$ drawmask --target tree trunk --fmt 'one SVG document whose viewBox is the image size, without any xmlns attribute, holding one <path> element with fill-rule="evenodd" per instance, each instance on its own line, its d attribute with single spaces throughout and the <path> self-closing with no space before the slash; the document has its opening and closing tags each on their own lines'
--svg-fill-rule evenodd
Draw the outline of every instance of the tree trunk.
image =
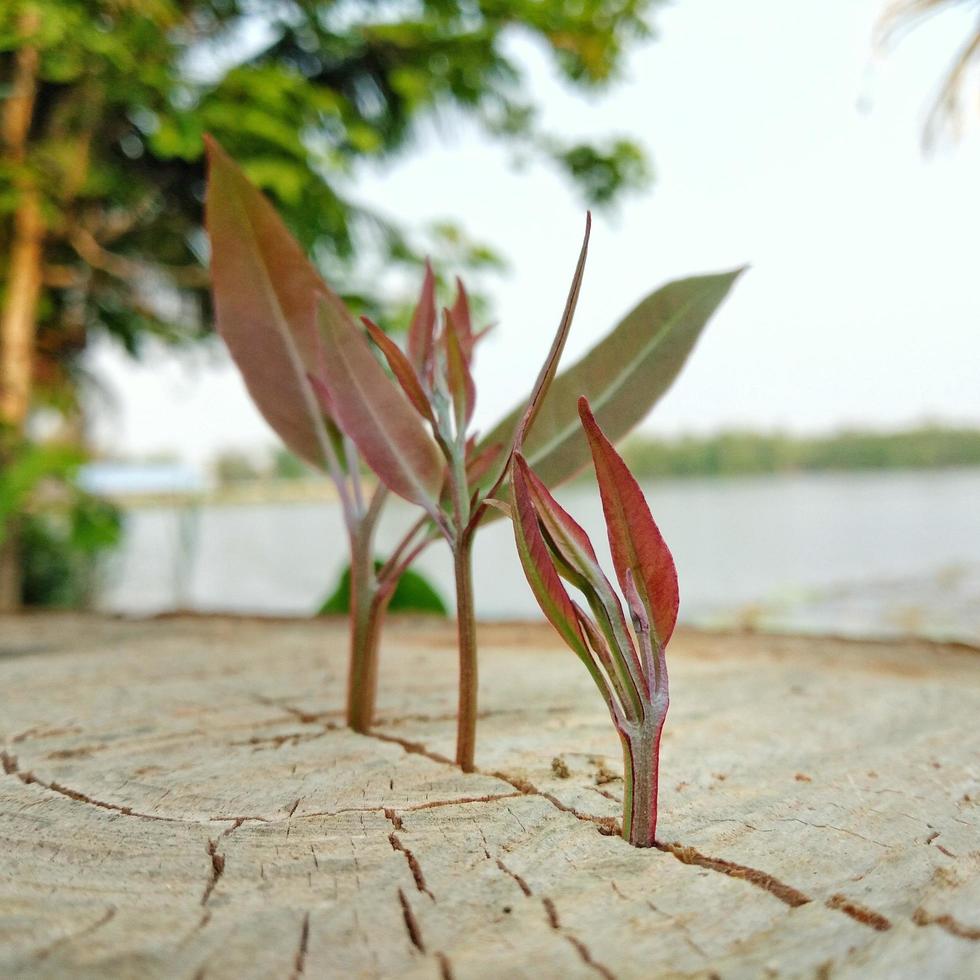
<svg viewBox="0 0 980 980">
<path fill-rule="evenodd" d="M 42 283 L 44 226 L 39 190 L 25 167 L 26 175 L 20 178 L 18 202 L 13 218 L 5 301 L 0 322 L 0 427 L 6 431 L 4 440 L 16 444 L 22 435 L 30 407 L 38 308 Z M 25 45 L 18 50 L 11 90 L 4 107 L 2 125 L 6 154 L 13 163 L 27 164 L 27 148 L 37 89 L 39 53 L 32 45 Z M 16 524 L 5 529 L 0 550 L 0 612 L 19 608 L 21 595 L 20 560 Z M 30 37 L 41 23 L 37 11 L 29 8 L 21 17 L 20 28 L 22 35 Z"/>
<path fill-rule="evenodd" d="M 980 975 L 980 864 L 978 849 L 980 655 L 961 645 L 677 632 L 669 652 L 673 702 L 664 735 L 657 847 L 633 848 L 616 834 L 623 794 L 619 739 L 585 669 L 548 627 L 531 624 L 481 626 L 480 770 L 466 774 L 454 765 L 456 634 L 449 624 L 390 618 L 378 718 L 370 738 L 343 726 L 348 641 L 343 623 L 178 617 L 152 622 L 51 614 L 0 619 L 0 974 L 5 980 L 334 978 L 647 980 L 651 978 L 974 978 Z"/>
</svg>

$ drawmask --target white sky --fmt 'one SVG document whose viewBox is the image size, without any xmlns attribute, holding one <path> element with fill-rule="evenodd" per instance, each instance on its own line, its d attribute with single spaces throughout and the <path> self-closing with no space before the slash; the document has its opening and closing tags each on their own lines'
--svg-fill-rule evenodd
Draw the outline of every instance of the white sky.
<svg viewBox="0 0 980 980">
<path fill-rule="evenodd" d="M 980 116 L 970 120 L 964 140 L 924 158 L 919 141 L 925 110 L 950 59 L 973 27 L 973 8 L 955 9 L 920 26 L 883 57 L 872 49 L 872 34 L 883 0 L 831 0 L 809 5 L 775 0 L 681 0 L 657 14 L 658 37 L 632 54 L 623 83 L 590 101 L 558 84 L 539 49 L 518 41 L 546 127 L 566 137 L 627 133 L 648 147 L 657 173 L 651 189 L 623 201 L 615 215 L 597 215 L 583 293 L 566 357 L 572 359 L 599 339 L 644 293 L 670 279 L 750 262 L 751 268 L 711 325 L 681 377 L 645 425 L 647 430 L 667 434 L 743 426 L 811 431 L 851 425 L 895 426 L 929 419 L 980 424 Z M 425 140 L 413 156 L 357 179 L 357 197 L 409 225 L 449 217 L 508 257 L 511 273 L 491 284 L 500 326 L 482 348 L 477 370 L 479 424 L 485 427 L 529 390 L 559 317 L 581 234 L 584 210 L 567 182 L 543 164 L 512 171 L 507 152 L 466 129 Z M 172 453 L 198 463 L 224 448 L 255 449 L 276 444 L 220 348 L 178 358 L 160 353 L 137 366 L 122 355 L 100 348 L 90 363 L 115 400 L 99 413 L 95 437 L 112 454 Z"/>
</svg>

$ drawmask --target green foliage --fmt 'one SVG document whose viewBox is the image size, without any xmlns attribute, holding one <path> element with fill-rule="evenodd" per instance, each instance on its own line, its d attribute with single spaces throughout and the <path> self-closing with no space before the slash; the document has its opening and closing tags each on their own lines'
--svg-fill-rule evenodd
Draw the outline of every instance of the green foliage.
<svg viewBox="0 0 980 980">
<path fill-rule="evenodd" d="M 802 471 L 913 469 L 931 469 L 962 466 L 980 466 L 980 430 L 927 426 L 896 433 L 850 431 L 828 436 L 803 438 L 777 433 L 729 432 L 707 437 L 664 440 L 635 436 L 624 446 L 623 453 L 633 471 L 644 478 L 757 474 Z"/>
<path fill-rule="evenodd" d="M 93 597 L 100 557 L 117 545 L 121 534 L 121 514 L 112 504 L 78 493 L 67 512 L 28 515 L 21 523 L 20 542 L 22 557 L 22 600 L 24 605 L 52 608 L 73 608 L 86 607 Z"/>
<path fill-rule="evenodd" d="M 218 455 L 213 464 L 216 478 L 222 486 L 244 483 L 257 479 L 261 475 L 259 469 L 251 458 L 246 454 L 235 451 L 226 451 Z"/>
<path fill-rule="evenodd" d="M 276 479 L 287 480 L 297 480 L 310 476 L 310 470 L 300 459 L 286 449 L 279 449 L 274 452 L 272 463 L 272 474 Z"/>
<path fill-rule="evenodd" d="M 408 151 L 425 121 L 470 118 L 493 137 L 555 161 L 593 203 L 605 203 L 643 178 L 642 156 L 634 145 L 619 139 L 605 149 L 568 145 L 542 130 L 509 39 L 520 32 L 543 42 L 565 79 L 581 89 L 598 89 L 614 80 L 628 47 L 649 33 L 647 20 L 656 0 L 523 0 L 515 3 L 421 0 L 417 3 L 357 4 L 271 0 L 6 0 L 0 7 L 0 90 L 11 81 L 17 52 L 28 47 L 39 52 L 39 83 L 25 166 L 0 165 L 0 292 L 9 244 L 9 222 L 25 172 L 42 193 L 48 223 L 44 261 L 49 271 L 43 300 L 38 376 L 49 391 L 71 386 L 70 364 L 93 328 L 109 333 L 134 355 L 149 334 L 173 341 L 193 339 L 209 329 L 201 213 L 204 176 L 202 134 L 210 131 L 229 149 L 249 176 L 272 197 L 293 233 L 360 311 L 380 315 L 374 276 L 357 279 L 366 255 L 391 263 L 417 264 L 422 247 L 470 268 L 491 265 L 497 260 L 484 248 L 437 224 L 424 242 L 347 197 L 346 186 L 362 161 L 389 159 Z M 27 12 L 37 13 L 39 28 L 26 34 Z"/>
<path fill-rule="evenodd" d="M 0 544 L 11 531 L 15 532 L 22 573 L 22 601 L 28 605 L 71 607 L 85 605 L 91 597 L 99 557 L 118 542 L 121 531 L 121 518 L 116 508 L 81 491 L 75 483 L 78 470 L 85 458 L 84 453 L 73 445 L 20 443 L 5 448 L 6 462 L 0 469 Z"/>
<path fill-rule="evenodd" d="M 84 460 L 84 454 L 74 446 L 23 443 L 4 452 L 5 459 L 0 471 L 0 542 L 4 540 L 5 530 L 27 507 L 36 490 L 46 481 L 70 486 L 79 467 Z"/>
<path fill-rule="evenodd" d="M 396 612 L 417 613 L 444 616 L 448 614 L 447 606 L 438 592 L 423 575 L 410 569 L 402 574 L 389 602 L 389 610 Z M 317 615 L 344 615 L 350 612 L 351 584 L 351 572 L 349 564 L 342 573 L 334 590 L 319 609 Z M 383 567 L 383 562 L 376 560 L 374 564 L 376 572 Z"/>
</svg>

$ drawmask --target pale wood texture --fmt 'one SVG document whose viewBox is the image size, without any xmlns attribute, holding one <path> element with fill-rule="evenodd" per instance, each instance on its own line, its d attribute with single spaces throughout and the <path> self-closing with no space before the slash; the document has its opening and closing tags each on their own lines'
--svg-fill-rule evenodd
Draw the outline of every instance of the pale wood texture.
<svg viewBox="0 0 980 980">
<path fill-rule="evenodd" d="M 383 640 L 379 736 L 358 736 L 340 727 L 346 653 L 342 625 L 212 619 L 130 622 L 78 617 L 0 618 L 0 975 L 6 978 L 523 977 L 980 977 L 980 732 L 980 654 L 951 646 L 679 633 L 670 652 L 672 696 L 663 747 L 661 850 L 638 851 L 600 831 L 619 816 L 619 743 L 583 668 L 543 627 L 505 626 L 481 629 L 481 718 L 476 775 L 453 768 L 455 639 L 451 626 L 391 622 Z"/>
</svg>

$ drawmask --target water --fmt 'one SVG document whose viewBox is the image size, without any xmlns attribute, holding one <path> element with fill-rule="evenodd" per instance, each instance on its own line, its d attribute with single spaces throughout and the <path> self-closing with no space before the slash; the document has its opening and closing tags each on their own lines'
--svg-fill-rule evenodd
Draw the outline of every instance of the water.
<svg viewBox="0 0 980 980">
<path fill-rule="evenodd" d="M 674 554 L 681 579 L 681 620 L 700 625 L 741 625 L 868 635 L 912 634 L 980 641 L 980 469 L 945 471 L 789 475 L 658 481 L 645 487 L 654 514 Z M 138 508 L 127 512 L 125 541 L 111 568 L 99 603 L 106 610 L 146 613 L 176 608 L 303 615 L 312 612 L 331 588 L 347 556 L 339 508 L 331 502 L 204 505 L 199 508 Z M 530 618 L 539 615 L 517 561 L 509 525 L 502 519 L 480 533 L 475 556 L 478 616 L 490 619 Z M 591 484 L 578 484 L 562 490 L 557 496 L 593 537 L 601 560 L 608 561 L 599 500 Z M 440 542 L 429 549 L 417 564 L 451 600 L 453 577 L 447 549 Z M 391 505 L 379 532 L 379 553 L 392 547 L 417 514 L 408 504 Z"/>
</svg>

